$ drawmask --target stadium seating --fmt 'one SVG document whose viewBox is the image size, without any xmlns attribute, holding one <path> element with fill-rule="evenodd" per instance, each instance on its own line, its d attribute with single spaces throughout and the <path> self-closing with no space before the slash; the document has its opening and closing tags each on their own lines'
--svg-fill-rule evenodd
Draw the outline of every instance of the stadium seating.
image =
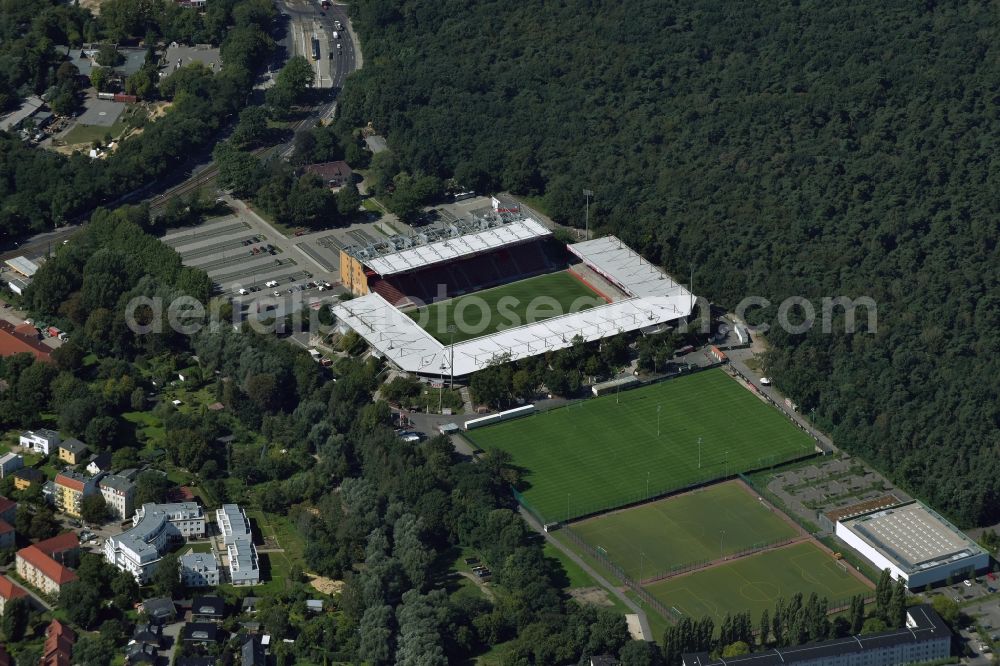
<svg viewBox="0 0 1000 666">
<path fill-rule="evenodd" d="M 370 281 L 370 289 L 380 294 L 391 303 L 405 303 L 404 298 L 408 296 L 428 304 L 442 296 L 437 285 L 444 285 L 444 297 L 450 297 L 493 287 L 565 267 L 568 260 L 568 254 L 563 245 L 542 241 L 505 248 L 488 254 L 476 256 L 410 273 L 381 278 L 375 277 Z"/>
</svg>

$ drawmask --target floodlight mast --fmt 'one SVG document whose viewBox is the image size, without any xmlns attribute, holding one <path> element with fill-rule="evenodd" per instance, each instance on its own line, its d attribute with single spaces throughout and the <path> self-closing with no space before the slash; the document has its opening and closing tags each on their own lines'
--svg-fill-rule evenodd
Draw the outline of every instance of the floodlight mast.
<svg viewBox="0 0 1000 666">
<path fill-rule="evenodd" d="M 589 229 L 589 198 L 595 195 L 591 189 L 583 189 L 583 193 L 585 197 L 585 230 L 586 228 L 585 237 L 586 240 L 590 240 Z"/>
</svg>

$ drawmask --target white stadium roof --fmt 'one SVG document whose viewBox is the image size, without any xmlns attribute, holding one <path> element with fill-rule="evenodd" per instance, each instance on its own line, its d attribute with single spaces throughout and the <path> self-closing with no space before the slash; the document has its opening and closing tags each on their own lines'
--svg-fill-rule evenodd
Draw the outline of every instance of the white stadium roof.
<svg viewBox="0 0 1000 666">
<path fill-rule="evenodd" d="M 579 335 L 587 342 L 621 333 L 658 325 L 686 316 L 692 308 L 692 299 L 687 296 L 633 298 L 508 329 L 456 344 L 452 347 L 443 345 L 408 316 L 395 308 L 379 294 L 372 293 L 342 303 L 332 309 L 337 318 L 359 334 L 382 355 L 404 371 L 428 375 L 463 376 L 487 367 L 497 359 L 517 360 L 572 346 L 573 337 Z M 448 369 L 454 356 L 454 370 Z"/>
<path fill-rule="evenodd" d="M 454 260 L 551 235 L 551 230 L 532 218 L 522 218 L 503 224 L 461 234 L 456 226 L 449 236 L 421 244 L 422 240 L 419 235 L 407 240 L 414 243 L 411 247 L 382 254 L 366 248 L 351 248 L 351 253 L 379 275 L 386 276 L 418 270 L 435 264 Z"/>
<path fill-rule="evenodd" d="M 448 346 L 444 345 L 378 294 L 373 293 L 341 303 L 332 309 L 338 320 L 353 329 L 383 356 L 404 371 L 428 375 L 463 376 L 482 369 L 499 359 L 517 360 L 571 346 L 574 337 L 578 335 L 588 342 L 621 333 L 658 326 L 690 315 L 695 299 L 692 294 L 622 244 L 618 239 L 612 237 L 570 246 L 587 264 L 619 285 L 633 297 L 612 303 L 511 328 Z"/>
<path fill-rule="evenodd" d="M 659 268 L 644 259 L 614 235 L 569 245 L 568 249 L 593 269 L 630 295 L 639 297 L 654 296 L 690 296 L 690 292 L 675 282 Z"/>
</svg>

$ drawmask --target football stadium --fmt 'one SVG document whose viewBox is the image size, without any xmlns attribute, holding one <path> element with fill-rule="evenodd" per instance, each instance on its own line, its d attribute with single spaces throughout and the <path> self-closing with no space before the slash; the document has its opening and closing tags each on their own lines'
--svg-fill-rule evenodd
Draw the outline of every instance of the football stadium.
<svg viewBox="0 0 1000 666">
<path fill-rule="evenodd" d="M 477 212 L 471 219 L 457 220 L 424 229 L 411 236 L 393 236 L 372 244 L 344 247 L 340 252 L 340 282 L 356 296 L 333 308 L 341 328 L 355 331 L 380 355 L 401 370 L 423 376 L 463 377 L 499 361 L 518 360 L 571 346 L 576 335 L 589 342 L 629 331 L 655 331 L 690 314 L 696 301 L 692 293 L 613 236 L 567 245 L 554 240 L 551 229 L 516 209 L 500 208 L 495 199 L 494 209 Z"/>
</svg>

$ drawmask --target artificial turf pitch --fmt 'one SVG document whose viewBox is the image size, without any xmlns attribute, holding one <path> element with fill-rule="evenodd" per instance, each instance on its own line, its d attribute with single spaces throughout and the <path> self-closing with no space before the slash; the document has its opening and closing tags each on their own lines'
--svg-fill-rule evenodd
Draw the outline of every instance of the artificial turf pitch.
<svg viewBox="0 0 1000 666">
<path fill-rule="evenodd" d="M 567 272 L 562 271 L 535 277 L 434 303 L 407 313 L 424 329 L 444 344 L 455 343 L 491 334 L 498 331 L 605 304 L 605 300 Z M 454 336 L 447 331 L 450 325 L 455 325 Z"/>
<path fill-rule="evenodd" d="M 667 607 L 696 619 L 706 615 L 713 616 L 718 627 L 725 614 L 746 611 L 756 620 L 767 607 L 772 613 L 778 597 L 789 598 L 798 591 L 807 597 L 814 592 L 821 597 L 826 597 L 832 608 L 839 603 L 848 601 L 853 595 L 870 593 L 872 587 L 841 568 L 841 564 L 813 542 L 807 541 L 782 548 L 766 551 L 645 586 L 646 590 Z"/>
<path fill-rule="evenodd" d="M 641 580 L 697 563 L 701 563 L 790 539 L 800 534 L 783 516 L 748 491 L 746 486 L 736 481 L 728 481 L 677 496 L 573 523 L 569 528 L 593 547 L 598 547 L 633 580 Z"/>
<path fill-rule="evenodd" d="M 789 422 L 787 418 L 758 399 L 719 369 L 714 369 L 648 386 L 587 400 L 550 411 L 471 431 L 467 435 L 479 449 L 499 448 L 511 452 L 514 463 L 525 470 L 522 498 L 547 523 L 587 515 L 748 470 L 763 468 L 813 453 L 814 440 Z"/>
</svg>

